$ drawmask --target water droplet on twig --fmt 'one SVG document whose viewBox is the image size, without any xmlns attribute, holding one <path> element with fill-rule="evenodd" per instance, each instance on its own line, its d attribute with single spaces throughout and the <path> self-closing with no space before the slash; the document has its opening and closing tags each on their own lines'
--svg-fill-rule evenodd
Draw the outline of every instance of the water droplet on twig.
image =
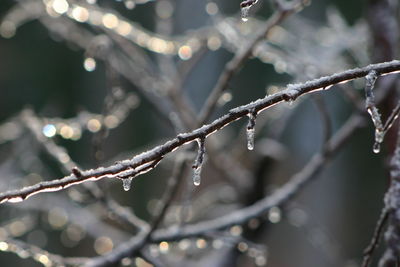
<svg viewBox="0 0 400 267">
<path fill-rule="evenodd" d="M 243 22 L 247 22 L 248 20 L 248 14 L 250 7 L 242 7 L 241 10 L 241 18 Z"/>
<path fill-rule="evenodd" d="M 377 154 L 380 153 L 381 146 L 379 142 L 375 142 L 373 146 L 373 152 Z"/>
<path fill-rule="evenodd" d="M 259 1 L 257 0 L 245 0 L 240 3 L 241 11 L 241 18 L 244 22 L 248 21 L 248 14 L 251 7 Z"/>
<path fill-rule="evenodd" d="M 125 191 L 129 191 L 131 187 L 131 183 L 133 179 L 133 177 L 131 177 L 123 179 L 123 188 Z"/>
</svg>

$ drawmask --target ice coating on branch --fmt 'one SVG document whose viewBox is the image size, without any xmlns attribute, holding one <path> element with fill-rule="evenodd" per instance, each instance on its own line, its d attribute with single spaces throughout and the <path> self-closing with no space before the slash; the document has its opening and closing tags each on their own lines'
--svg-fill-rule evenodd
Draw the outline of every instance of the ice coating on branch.
<svg viewBox="0 0 400 267">
<path fill-rule="evenodd" d="M 248 150 L 253 150 L 254 148 L 254 142 L 255 130 L 256 118 L 257 114 L 256 111 L 252 110 L 253 111 L 250 111 L 248 115 L 249 119 L 246 129 L 247 145 Z"/>
<path fill-rule="evenodd" d="M 241 11 L 241 18 L 244 22 L 248 21 L 248 15 L 250 8 L 258 2 L 258 0 L 245 0 L 240 3 Z"/>
<path fill-rule="evenodd" d="M 131 187 L 131 182 L 132 184 L 133 177 L 131 177 L 123 179 L 123 187 L 124 191 L 129 191 Z"/>
<path fill-rule="evenodd" d="M 373 123 L 375 127 L 375 142 L 373 146 L 373 153 L 380 153 L 380 145 L 383 141 L 385 133 L 380 114 L 376 106 L 373 91 L 375 83 L 378 77 L 378 72 L 374 71 L 370 71 L 366 77 L 365 96 L 366 94 L 366 108 L 371 117 Z"/>
<path fill-rule="evenodd" d="M 194 169 L 193 178 L 193 182 L 195 186 L 199 186 L 201 182 L 201 172 L 204 160 L 205 150 L 205 139 L 204 137 L 197 139 L 198 145 L 198 150 L 196 158 L 194 163 L 192 167 Z"/>
</svg>

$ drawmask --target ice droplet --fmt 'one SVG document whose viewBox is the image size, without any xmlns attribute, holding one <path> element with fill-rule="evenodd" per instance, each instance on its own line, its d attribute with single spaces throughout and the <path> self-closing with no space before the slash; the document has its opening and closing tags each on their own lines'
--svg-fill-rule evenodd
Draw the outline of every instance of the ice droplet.
<svg viewBox="0 0 400 267">
<path fill-rule="evenodd" d="M 125 191 L 129 191 L 131 187 L 131 183 L 133 179 L 133 177 L 131 177 L 123 179 L 123 188 Z"/>
<path fill-rule="evenodd" d="M 255 110 L 251 110 L 248 115 L 249 119 L 246 130 L 247 144 L 248 151 L 249 150 L 253 150 L 254 148 L 255 127 L 256 122 L 256 118 L 257 114 Z"/>
<path fill-rule="evenodd" d="M 380 153 L 381 146 L 379 142 L 375 142 L 373 146 L 373 152 L 377 154 Z"/>
<path fill-rule="evenodd" d="M 255 130 L 253 129 L 248 129 L 246 130 L 247 138 L 247 146 L 248 150 L 253 150 L 254 148 L 254 138 Z"/>
<path fill-rule="evenodd" d="M 201 174 L 202 166 L 197 166 L 199 167 L 194 168 L 193 178 L 193 182 L 195 186 L 199 186 L 201 182 Z"/>
<path fill-rule="evenodd" d="M 199 186 L 201 182 L 201 174 L 202 166 L 204 161 L 205 149 L 205 139 L 204 137 L 197 139 L 198 145 L 198 152 L 194 163 L 192 167 L 194 169 L 193 178 L 193 182 L 195 186 Z"/>
<path fill-rule="evenodd" d="M 243 22 L 247 22 L 248 20 L 248 14 L 250 7 L 242 7 L 241 10 L 241 19 Z"/>
<path fill-rule="evenodd" d="M 244 22 L 248 21 L 248 16 L 249 10 L 252 6 L 258 2 L 258 0 L 245 0 L 240 3 L 241 11 L 241 18 Z"/>
</svg>

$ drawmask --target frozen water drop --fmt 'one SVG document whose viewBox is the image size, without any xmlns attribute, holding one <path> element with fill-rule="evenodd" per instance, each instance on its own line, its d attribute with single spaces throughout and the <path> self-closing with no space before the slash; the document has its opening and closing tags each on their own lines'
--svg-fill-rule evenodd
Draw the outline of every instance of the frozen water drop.
<svg viewBox="0 0 400 267">
<path fill-rule="evenodd" d="M 249 9 L 259 1 L 257 0 L 245 0 L 240 3 L 241 11 L 241 18 L 244 22 L 248 21 L 248 17 Z"/>
<path fill-rule="evenodd" d="M 123 179 L 123 188 L 125 191 L 129 191 L 131 187 L 131 184 L 133 177 L 131 177 Z"/>
<path fill-rule="evenodd" d="M 248 20 L 248 14 L 250 7 L 251 6 L 247 6 L 245 7 L 241 7 L 241 18 L 243 22 L 247 22 Z"/>
<path fill-rule="evenodd" d="M 201 182 L 201 174 L 202 166 L 197 166 L 199 167 L 194 168 L 193 178 L 193 182 L 195 186 L 199 186 Z"/>
<path fill-rule="evenodd" d="M 193 182 L 195 186 L 199 186 L 201 182 L 201 174 L 202 166 L 204 161 L 205 149 L 205 138 L 203 137 L 197 140 L 199 148 L 198 147 L 198 152 L 194 163 L 192 167 L 194 169 L 193 178 Z"/>
<path fill-rule="evenodd" d="M 254 148 L 255 129 L 256 120 L 257 112 L 253 109 L 254 110 L 250 110 L 248 114 L 249 119 L 246 130 L 247 144 L 248 151 L 249 150 L 253 150 Z"/>
<path fill-rule="evenodd" d="M 254 138 L 255 132 L 254 128 L 249 129 L 248 127 L 246 131 L 247 139 L 247 146 L 248 150 L 253 150 L 254 148 Z"/>
<path fill-rule="evenodd" d="M 373 146 L 373 152 L 377 154 L 380 153 L 381 146 L 379 142 L 375 142 Z"/>
</svg>

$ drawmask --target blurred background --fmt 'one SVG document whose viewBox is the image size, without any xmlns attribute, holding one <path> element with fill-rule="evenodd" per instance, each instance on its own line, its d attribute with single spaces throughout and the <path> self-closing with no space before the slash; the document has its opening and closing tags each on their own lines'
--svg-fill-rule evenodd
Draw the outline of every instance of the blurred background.
<svg viewBox="0 0 400 267">
<path fill-rule="evenodd" d="M 53 0 L 19 1 L 3 0 L 0 9 L 0 188 L 1 192 L 65 176 L 65 167 L 77 163 L 83 169 L 109 165 L 118 160 L 129 158 L 189 130 L 179 119 L 184 110 L 169 98 L 171 88 L 177 87 L 176 96 L 186 99 L 193 114 L 198 114 L 226 64 L 274 11 L 269 0 L 259 1 L 250 11 L 249 22 L 240 21 L 239 1 L 223 0 L 95 1 L 76 1 Z M 374 126 L 370 122 L 368 126 L 357 132 L 326 168 L 291 201 L 270 211 L 255 224 L 263 224 L 255 236 L 250 234 L 242 241 L 216 243 L 217 238 L 187 239 L 165 244 L 153 244 L 147 248 L 167 266 L 263 266 L 342 266 L 351 267 L 360 265 L 363 250 L 368 244 L 383 204 L 383 195 L 388 183 L 387 160 L 390 147 L 384 146 L 380 154 L 372 153 Z M 267 40 L 260 43 L 221 96 L 212 118 L 217 118 L 233 108 L 281 90 L 289 83 L 300 82 L 339 71 L 393 58 L 399 54 L 379 56 L 372 24 L 376 19 L 368 15 L 371 7 L 381 1 L 319 1 L 312 2 L 300 12 L 291 16 L 269 33 Z M 222 158 L 234 158 L 236 168 L 262 181 L 261 196 L 271 193 L 305 165 L 323 144 L 324 128 L 317 102 L 321 101 L 329 114 L 332 131 L 336 132 L 355 109 L 351 99 L 363 99 L 363 79 L 317 93 L 319 101 L 310 96 L 302 97 L 291 104 L 283 103 L 260 114 L 256 126 L 257 133 L 254 151 L 247 151 L 245 134 L 246 118 L 234 123 L 213 135 L 212 150 Z M 53 253 L 68 257 L 91 257 L 106 254 L 136 233 L 129 228 L 116 224 L 99 203 L 85 192 L 81 184 L 63 191 L 36 195 L 25 202 L 0 206 L 0 259 L 1 266 L 57 266 L 50 262 L 36 258 L 22 248 L 10 253 L 2 241 L 10 238 L 23 241 Z M 236 184 L 225 178 L 208 159 L 203 170 L 201 187 L 192 187 L 192 172 L 187 168 L 173 204 L 163 222 L 164 227 L 182 221 L 189 223 L 215 217 L 244 206 L 253 197 L 257 199 L 259 192 L 249 191 L 240 196 L 240 176 Z M 166 158 L 156 169 L 135 179 L 129 192 L 122 189 L 122 181 L 106 179 L 98 183 L 101 190 L 144 220 L 150 221 L 172 173 L 177 155 L 197 150 L 187 145 Z M 144 259 L 135 257 L 121 261 L 120 266 L 151 266 Z M 45 147 L 46 140 L 52 140 L 60 149 L 52 156 Z M 218 259 L 222 255 L 230 255 L 230 264 Z M 182 208 L 189 206 L 186 218 L 182 219 Z M 395 32 L 386 32 L 398 42 Z M 345 91 L 351 89 L 353 98 L 349 98 Z M 166 36 L 170 42 L 159 44 Z M 390 8 L 398 4 L 388 1 Z M 227 169 L 231 176 L 238 174 Z M 395 16 L 398 10 L 390 10 Z"/>
</svg>

